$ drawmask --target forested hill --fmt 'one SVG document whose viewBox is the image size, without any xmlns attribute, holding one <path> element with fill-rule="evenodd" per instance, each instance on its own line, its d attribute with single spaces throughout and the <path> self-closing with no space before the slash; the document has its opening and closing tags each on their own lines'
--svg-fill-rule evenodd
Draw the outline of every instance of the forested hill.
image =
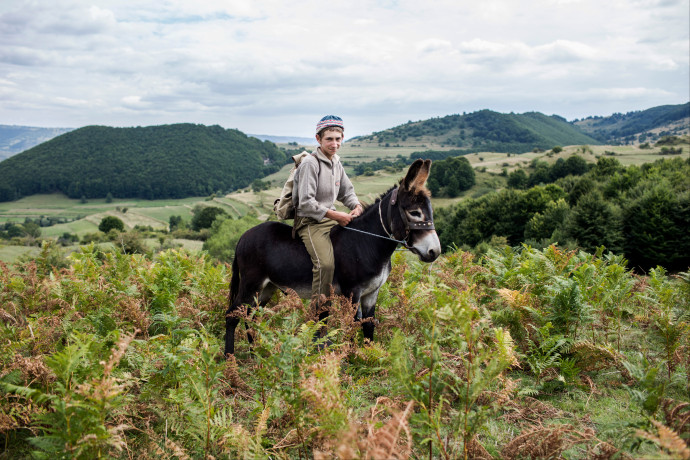
<svg viewBox="0 0 690 460">
<path fill-rule="evenodd" d="M 674 135 L 686 133 L 690 122 L 690 102 L 684 104 L 659 106 L 641 111 L 629 112 L 625 114 L 617 113 L 607 117 L 589 117 L 572 122 L 581 129 L 604 143 L 612 143 L 637 141 L 642 142 L 646 141 L 648 136 L 652 136 L 650 140 L 654 140 L 659 134 L 666 135 Z M 666 133 L 652 133 L 658 129 L 666 130 Z"/>
<path fill-rule="evenodd" d="M 394 145 L 401 144 L 436 144 L 474 151 L 496 151 L 514 153 L 521 153 L 533 150 L 534 148 L 549 149 L 557 145 L 599 144 L 600 142 L 586 134 L 563 118 L 556 115 L 549 116 L 536 112 L 520 114 L 504 114 L 488 110 L 461 115 L 453 115 L 421 121 L 411 122 L 367 136 L 357 138 L 357 142 Z"/>
<path fill-rule="evenodd" d="M 89 126 L 72 131 L 0 162 L 0 202 L 38 193 L 62 192 L 73 198 L 90 198 L 105 197 L 109 194 L 117 198 L 136 197 L 148 199 L 175 198 L 206 195 L 218 191 L 229 191 L 246 186 L 256 179 L 278 170 L 286 162 L 286 154 L 272 143 L 248 136 L 237 130 L 227 130 L 219 126 L 207 126 L 191 124 L 174 124 L 157 126 L 128 128 L 118 128 L 99 126 Z"/>
</svg>

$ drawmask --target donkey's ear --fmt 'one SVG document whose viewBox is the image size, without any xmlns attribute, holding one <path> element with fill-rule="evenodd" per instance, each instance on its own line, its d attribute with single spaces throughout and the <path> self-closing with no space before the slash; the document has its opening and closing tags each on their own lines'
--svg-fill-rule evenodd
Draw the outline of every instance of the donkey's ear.
<svg viewBox="0 0 690 460">
<path fill-rule="evenodd" d="M 407 190 L 421 191 L 424 190 L 424 185 L 429 175 L 431 163 L 431 160 L 422 160 L 420 159 L 415 161 L 408 172 L 405 181 L 405 186 Z M 416 165 L 418 165 L 413 172 L 412 166 Z"/>
<path fill-rule="evenodd" d="M 420 169 L 413 183 L 413 188 L 418 190 L 422 190 L 428 178 L 430 172 L 431 160 L 427 159 L 428 160 L 424 160 L 423 164 Z"/>
<path fill-rule="evenodd" d="M 406 190 L 411 190 L 415 185 L 417 177 L 421 170 L 424 165 L 424 161 L 421 159 L 416 159 L 409 168 L 406 176 L 403 181 L 403 185 Z"/>
</svg>

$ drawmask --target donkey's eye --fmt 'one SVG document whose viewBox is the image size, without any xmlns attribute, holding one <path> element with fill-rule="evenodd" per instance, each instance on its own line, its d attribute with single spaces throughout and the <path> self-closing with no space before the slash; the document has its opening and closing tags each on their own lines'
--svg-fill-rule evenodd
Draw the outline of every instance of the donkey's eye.
<svg viewBox="0 0 690 460">
<path fill-rule="evenodd" d="M 416 217 L 417 218 L 422 217 L 422 213 L 420 211 L 416 210 L 412 211 L 409 212 L 409 213 L 412 217 Z"/>
</svg>

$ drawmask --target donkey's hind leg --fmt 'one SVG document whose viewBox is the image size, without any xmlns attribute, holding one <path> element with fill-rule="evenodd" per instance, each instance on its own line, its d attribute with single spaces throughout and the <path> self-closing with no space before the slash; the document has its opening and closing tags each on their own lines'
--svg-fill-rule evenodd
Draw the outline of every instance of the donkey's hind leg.
<svg viewBox="0 0 690 460">
<path fill-rule="evenodd" d="M 253 345 L 254 339 L 254 332 L 251 328 L 250 323 L 252 315 L 250 313 L 257 305 L 262 307 L 266 305 L 276 291 L 276 287 L 269 283 L 263 287 L 260 293 L 257 293 L 253 300 L 250 308 L 248 308 L 247 315 L 248 317 L 245 323 L 247 337 L 250 347 Z"/>
<path fill-rule="evenodd" d="M 234 354 L 235 330 L 240 321 L 241 311 L 242 305 L 247 305 L 247 316 L 255 305 L 256 299 L 262 290 L 262 283 L 256 284 L 252 286 L 247 286 L 242 282 L 234 299 L 231 299 L 231 303 L 226 313 L 226 327 L 225 346 L 224 351 L 225 355 Z M 252 337 L 248 338 L 251 344 Z"/>
<path fill-rule="evenodd" d="M 250 347 L 253 343 L 254 337 L 249 322 L 252 310 L 258 305 L 263 306 L 268 302 L 275 291 L 275 287 L 266 281 L 251 287 L 240 286 L 238 294 L 227 311 L 226 318 L 225 355 L 234 354 L 234 345 L 236 328 L 240 321 L 240 310 L 242 305 L 247 305 L 245 325 L 247 330 L 247 337 Z"/>
</svg>

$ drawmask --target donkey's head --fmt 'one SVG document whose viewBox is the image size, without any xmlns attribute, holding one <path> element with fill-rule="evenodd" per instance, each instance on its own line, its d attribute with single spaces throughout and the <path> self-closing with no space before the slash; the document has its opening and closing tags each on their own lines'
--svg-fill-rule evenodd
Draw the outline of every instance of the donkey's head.
<svg viewBox="0 0 690 460">
<path fill-rule="evenodd" d="M 389 215 L 393 235 L 397 238 L 405 241 L 408 249 L 417 254 L 420 259 L 425 262 L 432 262 L 441 254 L 441 245 L 433 223 L 433 213 L 430 200 L 430 191 L 424 186 L 429 175 L 431 160 L 424 160 L 418 159 L 410 167 L 405 177 L 398 188 L 393 193 L 391 200 L 391 211 Z"/>
</svg>

